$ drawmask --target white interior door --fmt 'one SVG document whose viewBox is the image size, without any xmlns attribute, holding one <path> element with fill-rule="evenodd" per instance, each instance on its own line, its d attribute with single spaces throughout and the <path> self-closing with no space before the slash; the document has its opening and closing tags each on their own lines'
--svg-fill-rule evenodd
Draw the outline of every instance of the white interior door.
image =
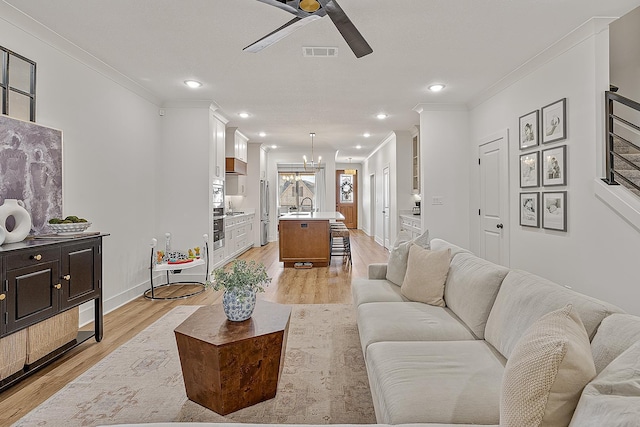
<svg viewBox="0 0 640 427">
<path fill-rule="evenodd" d="M 370 235 L 375 237 L 376 233 L 376 221 L 377 217 L 376 212 L 376 191 L 375 178 L 375 174 L 371 174 L 370 177 L 370 220 L 369 218 Z"/>
<path fill-rule="evenodd" d="M 508 153 L 508 135 L 506 131 L 483 140 L 479 148 L 480 216 L 480 245 L 479 256 L 500 265 L 509 266 L 509 200 L 508 196 L 509 188 Z"/>
<path fill-rule="evenodd" d="M 385 167 L 383 170 L 383 211 L 382 209 L 383 217 L 383 239 L 385 248 L 389 249 L 391 245 L 390 241 L 390 182 L 389 167 Z"/>
</svg>

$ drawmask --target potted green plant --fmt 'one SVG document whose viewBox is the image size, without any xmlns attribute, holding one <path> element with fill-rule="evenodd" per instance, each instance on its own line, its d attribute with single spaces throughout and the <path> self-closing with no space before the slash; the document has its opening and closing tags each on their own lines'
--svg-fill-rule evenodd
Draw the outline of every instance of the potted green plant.
<svg viewBox="0 0 640 427">
<path fill-rule="evenodd" d="M 223 309 L 228 319 L 232 321 L 244 321 L 251 317 L 256 304 L 256 292 L 265 292 L 265 288 L 272 279 L 268 276 L 265 265 L 254 261 L 235 260 L 229 269 L 221 268 L 215 269 L 212 273 L 214 279 L 206 284 L 216 290 L 224 290 L 223 301 Z"/>
</svg>

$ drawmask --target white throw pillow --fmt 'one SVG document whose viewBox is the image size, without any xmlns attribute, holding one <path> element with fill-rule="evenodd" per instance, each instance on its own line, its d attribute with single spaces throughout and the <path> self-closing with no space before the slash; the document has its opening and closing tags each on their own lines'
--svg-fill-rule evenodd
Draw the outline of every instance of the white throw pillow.
<svg viewBox="0 0 640 427">
<path fill-rule="evenodd" d="M 444 290 L 451 258 L 451 252 L 449 248 L 443 251 L 432 251 L 424 249 L 417 245 L 413 244 L 409 249 L 409 253 L 406 273 L 401 288 L 401 293 L 407 298 L 411 300 L 441 307 L 445 307 L 444 296 Z"/>
<path fill-rule="evenodd" d="M 507 362 L 504 373 L 500 409 L 500 424 L 507 427 L 516 426 L 567 426 L 572 418 L 583 388 L 596 374 L 588 336 L 581 320 L 570 304 L 563 308 L 544 315 L 530 326 L 519 340 Z"/>
<path fill-rule="evenodd" d="M 386 279 L 396 285 L 401 286 L 405 277 L 409 252 L 409 248 L 413 242 L 426 249 L 429 249 L 429 244 L 428 231 L 427 231 L 413 240 L 407 232 L 403 230 L 399 234 L 390 253 L 387 268 Z"/>
</svg>

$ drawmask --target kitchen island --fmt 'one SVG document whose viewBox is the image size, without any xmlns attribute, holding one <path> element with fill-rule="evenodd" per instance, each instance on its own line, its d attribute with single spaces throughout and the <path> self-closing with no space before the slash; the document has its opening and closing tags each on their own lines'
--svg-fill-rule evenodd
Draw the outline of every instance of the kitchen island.
<svg viewBox="0 0 640 427">
<path fill-rule="evenodd" d="M 325 267 L 330 265 L 330 222 L 344 220 L 344 216 L 338 212 L 296 212 L 284 215 L 279 218 L 279 261 L 284 263 L 284 267 L 294 267 L 294 263 L 311 263 L 315 267 Z"/>
</svg>

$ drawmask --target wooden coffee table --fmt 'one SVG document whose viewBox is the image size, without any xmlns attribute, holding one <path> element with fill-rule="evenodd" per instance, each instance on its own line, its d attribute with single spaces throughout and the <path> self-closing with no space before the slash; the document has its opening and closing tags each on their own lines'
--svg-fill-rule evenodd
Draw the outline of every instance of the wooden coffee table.
<svg viewBox="0 0 640 427">
<path fill-rule="evenodd" d="M 242 322 L 232 322 L 227 319 L 221 304 L 201 307 L 174 330 L 182 368 L 187 397 L 191 400 L 219 414 L 224 415 L 275 397 L 279 376 L 283 365 L 291 308 L 289 306 L 258 300 L 252 318 Z"/>
</svg>

